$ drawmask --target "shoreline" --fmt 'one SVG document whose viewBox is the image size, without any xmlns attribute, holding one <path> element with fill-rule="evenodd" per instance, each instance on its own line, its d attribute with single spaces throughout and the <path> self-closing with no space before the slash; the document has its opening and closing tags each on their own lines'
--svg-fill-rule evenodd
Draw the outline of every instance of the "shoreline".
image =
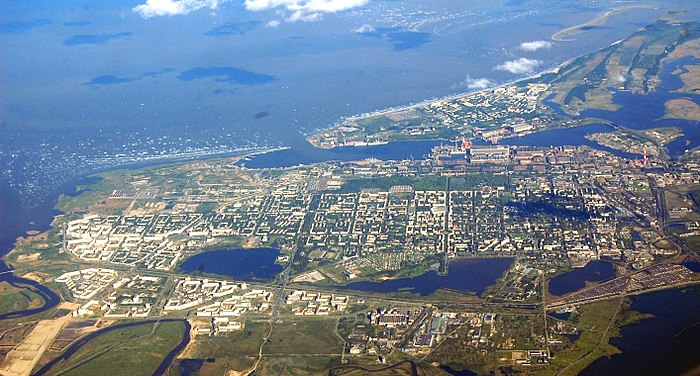
<svg viewBox="0 0 700 376">
<path fill-rule="evenodd" d="M 340 145 L 332 147 L 326 147 L 318 144 L 312 139 L 317 135 L 342 127 L 344 122 L 351 121 L 355 121 L 368 118 L 421 107 L 444 101 L 449 101 L 464 98 L 481 93 L 516 84 L 522 82 L 535 79 L 547 74 L 556 73 L 562 68 L 582 56 L 609 48 L 622 42 L 625 38 L 623 38 L 591 52 L 568 59 L 557 65 L 541 71 L 535 72 L 530 75 L 513 79 L 490 87 L 437 98 L 427 99 L 417 103 L 404 106 L 386 108 L 368 113 L 342 118 L 331 126 L 314 132 L 307 136 L 306 140 L 313 146 L 320 149 L 331 150 L 343 147 L 355 147 L 355 145 Z M 426 139 L 406 139 L 404 140 L 389 140 L 385 143 L 398 142 L 405 142 L 425 140 Z M 436 138 L 427 140 L 442 141 L 446 139 Z"/>
<path fill-rule="evenodd" d="M 558 42 L 562 42 L 573 41 L 570 39 L 564 39 L 568 34 L 573 33 L 578 30 L 590 26 L 601 26 L 597 23 L 602 22 L 601 25 L 604 25 L 610 17 L 630 11 L 640 9 L 652 9 L 656 8 L 651 6 L 645 5 L 633 5 L 635 6 L 624 7 L 613 9 L 604 13 L 604 14 L 587 22 L 567 28 L 558 32 L 551 36 L 551 39 Z"/>
<path fill-rule="evenodd" d="M 342 118 L 329 127 L 317 130 L 306 136 L 306 140 L 313 146 L 320 149 L 332 150 L 333 149 L 346 146 L 353 147 L 356 145 L 341 145 L 333 147 L 325 147 L 319 145 L 312 139 L 317 135 L 343 126 L 344 122 L 354 121 L 401 111 L 405 111 L 444 101 L 449 101 L 464 98 L 480 93 L 493 90 L 525 81 L 537 78 L 545 74 L 551 73 L 576 58 L 572 58 L 554 67 L 525 76 L 518 77 L 486 88 L 453 94 L 435 98 L 426 99 L 419 102 L 402 106 L 391 107 Z M 399 140 L 395 141 L 389 140 L 385 143 L 395 142 L 399 142 Z M 401 141 L 418 141 L 410 139 L 411 140 L 400 140 Z M 607 49 L 610 45 L 603 47 Z M 440 139 L 434 139 L 439 141 Z"/>
<path fill-rule="evenodd" d="M 359 114 L 346 117 L 342 117 L 332 125 L 326 128 L 314 130 L 310 134 L 306 135 L 306 140 L 313 146 L 320 149 L 330 150 L 345 146 L 354 146 L 352 145 L 342 145 L 331 147 L 321 146 L 315 142 L 314 137 L 321 134 L 344 126 L 344 123 L 392 113 L 396 112 L 409 110 L 444 101 L 456 100 L 522 82 L 539 78 L 547 74 L 559 72 L 563 68 L 577 59 L 590 54 L 599 52 L 619 44 L 631 37 L 626 35 L 626 37 L 616 40 L 602 47 L 570 58 L 560 63 L 540 71 L 534 72 L 528 75 L 515 78 L 486 88 L 473 90 L 435 98 L 426 99 L 416 103 L 403 106 L 398 106 L 381 109 L 366 113 Z M 643 8 L 648 8 L 643 6 L 628 7 L 632 9 Z M 389 140 L 385 142 L 399 142 Z M 415 141 L 413 140 L 400 140 L 403 141 Z M 443 139 L 436 138 L 438 141 Z"/>
</svg>

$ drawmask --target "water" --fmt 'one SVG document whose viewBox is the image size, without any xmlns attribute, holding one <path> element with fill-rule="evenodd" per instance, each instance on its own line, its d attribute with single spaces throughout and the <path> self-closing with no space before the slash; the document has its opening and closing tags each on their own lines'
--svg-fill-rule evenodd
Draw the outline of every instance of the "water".
<svg viewBox="0 0 700 376">
<path fill-rule="evenodd" d="M 531 134 L 520 137 L 514 137 L 500 141 L 501 144 L 516 146 L 539 146 L 543 147 L 571 145 L 576 146 L 585 145 L 595 149 L 607 152 L 619 157 L 627 159 L 638 159 L 642 157 L 641 155 L 617 150 L 599 144 L 584 137 L 588 134 L 597 133 L 605 133 L 614 131 L 614 128 L 605 124 L 591 124 L 573 128 L 555 129 Z"/>
<path fill-rule="evenodd" d="M 4 262 L 4 256 L 13 249 L 16 239 L 21 236 L 25 236 L 27 230 L 45 231 L 50 229 L 50 224 L 54 217 L 61 213 L 53 208 L 57 199 L 46 199 L 39 202 L 34 206 L 29 208 L 22 204 L 17 192 L 0 180 L 0 281 L 5 281 L 18 288 L 25 288 L 38 295 L 45 301 L 41 307 L 25 310 L 0 314 L 0 320 L 4 319 L 20 317 L 43 312 L 58 305 L 61 300 L 59 296 L 51 290 L 35 281 L 15 275 L 12 268 Z M 61 189 L 61 193 L 68 195 L 77 194 L 75 184 L 64 184 Z M 84 180 L 79 183 L 89 182 L 92 180 Z"/>
<path fill-rule="evenodd" d="M 641 321 L 621 328 L 621 337 L 611 338 L 610 343 L 622 350 L 622 354 L 597 360 L 581 372 L 580 376 L 590 376 L 610 374 L 647 376 L 663 375 L 698 374 L 689 370 L 697 367 L 700 356 L 700 348 L 697 343 L 700 333 L 700 295 L 696 288 L 659 291 L 635 297 L 630 308 L 638 312 L 654 314 L 654 318 Z"/>
<path fill-rule="evenodd" d="M 381 293 L 400 292 L 418 293 L 422 296 L 430 295 L 439 289 L 455 290 L 459 292 L 481 294 L 490 286 L 494 284 L 512 264 L 513 258 L 481 258 L 477 259 L 458 259 L 450 262 L 447 276 L 440 275 L 435 271 L 428 271 L 420 276 L 375 282 L 367 281 L 350 283 L 340 288 L 346 289 Z"/>
<path fill-rule="evenodd" d="M 269 280 L 274 278 L 278 274 L 283 271 L 283 267 L 275 263 L 276 258 L 282 254 L 279 250 L 271 248 L 260 248 L 256 249 L 244 249 L 211 251 L 198 254 L 189 258 L 179 266 L 181 270 L 187 273 L 203 273 L 220 275 L 240 280 L 253 281 Z"/>
<path fill-rule="evenodd" d="M 689 13 L 678 16 L 693 19 L 700 7 L 685 0 L 658 1 L 657 9 L 640 9 L 612 17 L 606 25 L 578 35 L 571 41 L 535 51 L 522 51 L 520 43 L 545 39 L 564 28 L 588 21 L 618 4 L 603 4 L 594 0 L 580 0 L 558 3 L 541 1 L 513 2 L 506 7 L 499 2 L 437 0 L 373 1 L 350 11 L 324 15 L 316 22 L 283 22 L 277 27 L 265 27 L 269 21 L 281 18 L 274 11 L 248 12 L 240 2 L 221 2 L 215 13 L 204 9 L 180 16 L 143 19 L 131 10 L 136 3 L 109 2 L 87 5 L 82 1 L 69 0 L 41 7 L 27 7 L 23 1 L 7 1 L 0 15 L 0 48 L 4 53 L 0 82 L 3 92 L 0 108 L 0 179 L 12 183 L 26 204 L 47 196 L 67 179 L 122 164 L 130 158 L 157 158 L 189 151 L 212 153 L 244 147 L 304 147 L 305 135 L 333 124 L 343 117 L 467 91 L 467 78 L 486 78 L 495 83 L 509 81 L 522 75 L 492 69 L 503 62 L 522 57 L 541 61 L 536 70 L 550 68 L 582 53 L 598 49 L 626 36 L 673 8 L 687 8 Z"/>
<path fill-rule="evenodd" d="M 61 301 L 61 299 L 57 294 L 47 287 L 35 281 L 15 276 L 14 274 L 9 272 L 0 276 L 0 281 L 4 281 L 16 288 L 25 289 L 39 295 L 43 300 L 43 305 L 39 307 L 30 309 L 5 313 L 0 315 L 0 320 L 22 317 L 43 312 L 58 305 Z M 22 294 L 27 297 L 23 291 Z"/>
<path fill-rule="evenodd" d="M 585 287 L 586 281 L 595 282 L 601 282 L 615 277 L 616 273 L 614 267 L 611 263 L 603 261 L 592 261 L 582 268 L 576 268 L 568 272 L 558 275 L 550 280 L 549 285 L 549 292 L 554 295 L 561 296 L 578 290 Z"/>
<path fill-rule="evenodd" d="M 550 312 L 549 315 L 560 320 L 566 320 L 571 316 L 571 312 L 566 312 L 560 313 L 554 312 Z"/>
<path fill-rule="evenodd" d="M 420 159 L 430 152 L 433 147 L 439 145 L 441 141 L 408 141 L 406 142 L 392 142 L 384 145 L 362 146 L 356 147 L 352 146 L 329 149 L 316 148 L 307 143 L 297 147 L 253 156 L 248 160 L 242 161 L 240 165 L 250 168 L 270 168 L 289 167 L 304 164 L 308 164 L 326 161 L 348 161 L 375 158 L 382 160 L 389 160 Z"/>
<path fill-rule="evenodd" d="M 188 320 L 182 320 L 185 326 L 182 337 L 179 343 L 168 353 L 159 366 L 153 374 L 156 375 L 164 375 L 172 363 L 182 350 L 189 344 L 190 340 L 190 334 L 191 326 Z M 160 320 L 163 322 L 168 320 Z"/>
<path fill-rule="evenodd" d="M 694 261 L 687 261 L 683 263 L 683 267 L 684 266 L 693 271 L 693 272 L 700 273 L 700 262 Z"/>
<path fill-rule="evenodd" d="M 684 135 L 665 146 L 672 157 L 678 157 L 687 149 L 691 149 L 700 146 L 700 127 L 696 121 L 673 119 L 663 119 L 665 110 L 664 103 L 673 99 L 684 98 L 692 100 L 696 103 L 700 103 L 700 95 L 675 92 L 683 86 L 680 76 L 671 74 L 685 65 L 695 65 L 700 64 L 700 59 L 689 57 L 673 60 L 663 65 L 659 74 L 662 84 L 653 91 L 646 94 L 635 94 L 630 92 L 616 91 L 613 96 L 613 103 L 623 106 L 616 111 L 596 110 L 583 110 L 580 116 L 602 118 L 622 126 L 633 129 L 641 130 L 661 127 L 674 126 L 682 129 Z"/>
</svg>

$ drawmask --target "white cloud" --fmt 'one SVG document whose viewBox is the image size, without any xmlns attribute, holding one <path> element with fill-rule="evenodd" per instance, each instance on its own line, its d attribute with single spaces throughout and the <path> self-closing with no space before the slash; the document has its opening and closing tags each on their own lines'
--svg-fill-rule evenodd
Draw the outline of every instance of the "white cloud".
<svg viewBox="0 0 700 376">
<path fill-rule="evenodd" d="M 144 18 L 149 18 L 159 16 L 164 16 L 183 15 L 203 8 L 216 9 L 221 1 L 228 1 L 226 0 L 147 0 L 146 3 L 136 6 L 132 10 L 140 15 Z"/>
<path fill-rule="evenodd" d="M 276 20 L 270 20 L 266 25 L 267 27 L 276 28 L 280 26 L 280 21 Z"/>
<path fill-rule="evenodd" d="M 373 33 L 377 30 L 374 27 L 368 24 L 363 24 L 363 25 L 353 30 L 355 33 L 364 34 Z"/>
<path fill-rule="evenodd" d="M 486 78 L 480 78 L 474 79 L 468 76 L 467 77 L 461 86 L 465 86 L 469 89 L 483 89 L 487 88 L 492 85 L 493 82 L 490 79 Z"/>
<path fill-rule="evenodd" d="M 614 77 L 616 81 L 620 83 L 624 83 L 626 80 L 625 76 L 621 74 L 618 74 Z"/>
<path fill-rule="evenodd" d="M 524 57 L 515 60 L 507 61 L 493 68 L 496 70 L 506 71 L 515 74 L 532 73 L 535 67 L 539 66 L 542 62 L 538 60 L 530 59 Z"/>
<path fill-rule="evenodd" d="M 548 49 L 552 47 L 552 43 L 548 41 L 538 40 L 537 41 L 525 42 L 520 44 L 520 49 L 524 51 L 535 51 L 541 49 Z"/>
<path fill-rule="evenodd" d="M 288 22 L 305 21 L 309 22 L 320 19 L 324 13 L 333 13 L 342 11 L 365 5 L 370 0 L 245 0 L 245 8 L 251 11 L 259 11 L 275 9 L 282 9 Z"/>
</svg>

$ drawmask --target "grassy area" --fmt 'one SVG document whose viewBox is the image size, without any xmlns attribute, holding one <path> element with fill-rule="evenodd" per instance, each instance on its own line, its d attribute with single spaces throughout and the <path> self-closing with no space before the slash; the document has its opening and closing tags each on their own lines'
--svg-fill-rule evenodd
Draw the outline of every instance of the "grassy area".
<svg viewBox="0 0 700 376">
<path fill-rule="evenodd" d="M 644 94 L 655 89 L 658 82 L 661 65 L 669 57 L 677 58 L 691 54 L 693 46 L 688 43 L 693 40 L 692 34 L 699 27 L 697 23 L 668 22 L 661 20 L 648 26 L 621 42 L 598 51 L 582 56 L 563 66 L 558 74 L 544 79 L 556 85 L 554 101 L 564 105 L 564 110 L 572 114 L 590 108 L 614 110 L 620 107 L 613 103 L 611 89 L 623 88 L 632 92 Z M 674 112 L 682 112 L 685 119 L 691 112 L 686 104 L 683 110 Z M 690 80 L 690 88 L 685 89 L 689 92 L 694 90 L 694 80 Z M 677 46 L 683 46 L 677 53 L 673 53 Z M 567 33 L 577 29 L 568 29 Z"/>
<path fill-rule="evenodd" d="M 345 181 L 341 189 L 334 192 L 341 193 L 359 192 L 364 189 L 378 189 L 383 191 L 387 191 L 392 187 L 396 185 L 411 185 L 417 190 L 444 190 L 445 186 L 445 178 L 437 176 L 432 176 L 420 178 L 416 178 L 401 176 L 392 176 L 390 177 L 379 177 L 367 178 L 349 179 Z"/>
<path fill-rule="evenodd" d="M 279 325 L 275 325 L 270 338 L 264 349 L 265 354 L 307 354 L 311 355 L 322 354 L 341 354 L 343 343 L 336 333 L 337 318 L 299 318 L 301 319 L 288 320 Z"/>
<path fill-rule="evenodd" d="M 0 314 L 23 310 L 30 308 L 40 307 L 43 303 L 43 299 L 38 295 L 28 290 L 15 287 L 6 282 L 0 282 Z"/>
<path fill-rule="evenodd" d="M 544 348 L 544 323 L 540 315 L 501 315 L 498 320 L 495 334 L 492 338 L 494 345 L 501 348 L 532 349 Z"/>
<path fill-rule="evenodd" d="M 618 353 L 618 349 L 608 343 L 609 339 L 618 334 L 619 322 L 627 322 L 624 316 L 617 317 L 616 322 L 608 333 L 602 338 L 608 324 L 616 314 L 620 299 L 611 299 L 604 301 L 581 306 L 578 314 L 571 315 L 570 320 L 581 331 L 581 335 L 572 347 L 565 349 L 554 354 L 549 367 L 533 370 L 532 375 L 556 375 L 566 367 L 580 359 L 585 358 L 566 370 L 562 375 L 576 375 L 588 365 L 598 358 L 604 356 L 608 356 Z M 597 343 L 601 343 L 600 347 L 596 349 Z"/>
<path fill-rule="evenodd" d="M 230 357 L 227 358 L 212 359 L 214 358 L 199 359 L 201 364 L 198 370 L 194 373 L 192 373 L 194 367 L 190 364 L 189 366 L 181 364 L 181 362 L 192 362 L 193 359 L 177 359 L 165 375 L 172 376 L 195 375 L 205 376 L 210 375 L 226 375 L 228 371 L 242 372 L 248 370 L 250 370 L 255 363 L 256 358 L 252 357 Z M 186 372 L 181 372 L 182 369 Z"/>
<path fill-rule="evenodd" d="M 278 374 L 293 375 L 326 374 L 329 369 L 339 364 L 343 343 L 336 333 L 337 318 L 298 318 L 274 326 L 271 336 L 264 347 L 264 358 L 259 367 L 260 374 Z M 239 372 L 250 369 L 256 361 L 260 346 L 270 330 L 269 321 L 257 321 L 247 320 L 243 331 L 212 337 L 197 337 L 192 350 L 187 356 L 191 358 L 215 358 L 214 362 L 204 364 L 199 374 L 223 374 L 227 369 Z M 171 375 L 177 374 L 173 368 Z"/>
<path fill-rule="evenodd" d="M 677 119 L 683 119 L 696 121 L 700 121 L 700 106 L 690 99 L 684 98 L 680 98 L 676 99 L 670 100 L 665 103 L 665 113 L 664 118 Z"/>
<path fill-rule="evenodd" d="M 159 323 L 154 332 L 153 325 L 143 325 L 116 330 L 97 337 L 85 345 L 64 363 L 56 366 L 49 371 L 48 375 L 116 375 L 123 374 L 127 369 L 129 374 L 138 375 L 152 374 L 171 350 L 180 342 L 184 328 L 184 324 L 180 322 Z"/>
<path fill-rule="evenodd" d="M 340 356 L 322 356 L 300 355 L 294 356 L 282 356 L 284 357 L 271 356 L 265 357 L 260 363 L 256 374 L 265 375 L 287 375 L 291 376 L 322 375 L 328 375 L 329 369 L 341 365 Z"/>
<path fill-rule="evenodd" d="M 349 364 L 338 367 L 332 370 L 330 374 L 334 376 L 356 376 L 379 375 L 395 375 L 397 376 L 404 375 L 408 376 L 413 375 L 412 369 L 414 365 L 409 361 L 401 361 L 392 365 L 385 364 L 381 365 L 374 364 L 370 365 L 359 365 Z M 444 375 L 446 373 L 430 365 L 422 363 L 418 363 L 416 366 L 419 375 L 423 375 L 427 376 L 432 375 Z"/>
<path fill-rule="evenodd" d="M 260 321 L 246 320 L 244 329 L 238 332 L 228 333 L 214 337 L 197 337 L 196 342 L 193 347 L 192 351 L 189 355 L 194 358 L 214 358 L 245 357 L 250 356 L 257 357 L 260 346 L 270 330 L 269 321 Z"/>
<path fill-rule="evenodd" d="M 482 374 L 488 374 L 488 370 L 495 360 L 491 354 L 466 345 L 468 334 L 468 326 L 463 326 L 457 333 L 456 338 L 448 338 L 424 360 L 427 363 L 436 363 L 448 366 L 454 370 L 463 370 L 465 369 Z"/>
</svg>

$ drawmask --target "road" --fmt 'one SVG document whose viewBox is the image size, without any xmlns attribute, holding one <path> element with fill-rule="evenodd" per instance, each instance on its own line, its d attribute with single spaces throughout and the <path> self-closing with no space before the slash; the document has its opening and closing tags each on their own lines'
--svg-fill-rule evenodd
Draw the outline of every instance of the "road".
<svg viewBox="0 0 700 376">
<path fill-rule="evenodd" d="M 607 343 L 607 339 L 610 329 L 613 325 L 625 299 L 620 297 L 620 301 L 614 314 L 608 324 L 605 330 L 602 334 L 595 348 L 594 348 L 582 357 L 568 365 L 562 369 L 557 373 L 557 376 L 561 375 L 568 369 L 577 364 L 581 362 L 589 356 L 594 353 L 600 348 L 604 341 Z"/>
</svg>

